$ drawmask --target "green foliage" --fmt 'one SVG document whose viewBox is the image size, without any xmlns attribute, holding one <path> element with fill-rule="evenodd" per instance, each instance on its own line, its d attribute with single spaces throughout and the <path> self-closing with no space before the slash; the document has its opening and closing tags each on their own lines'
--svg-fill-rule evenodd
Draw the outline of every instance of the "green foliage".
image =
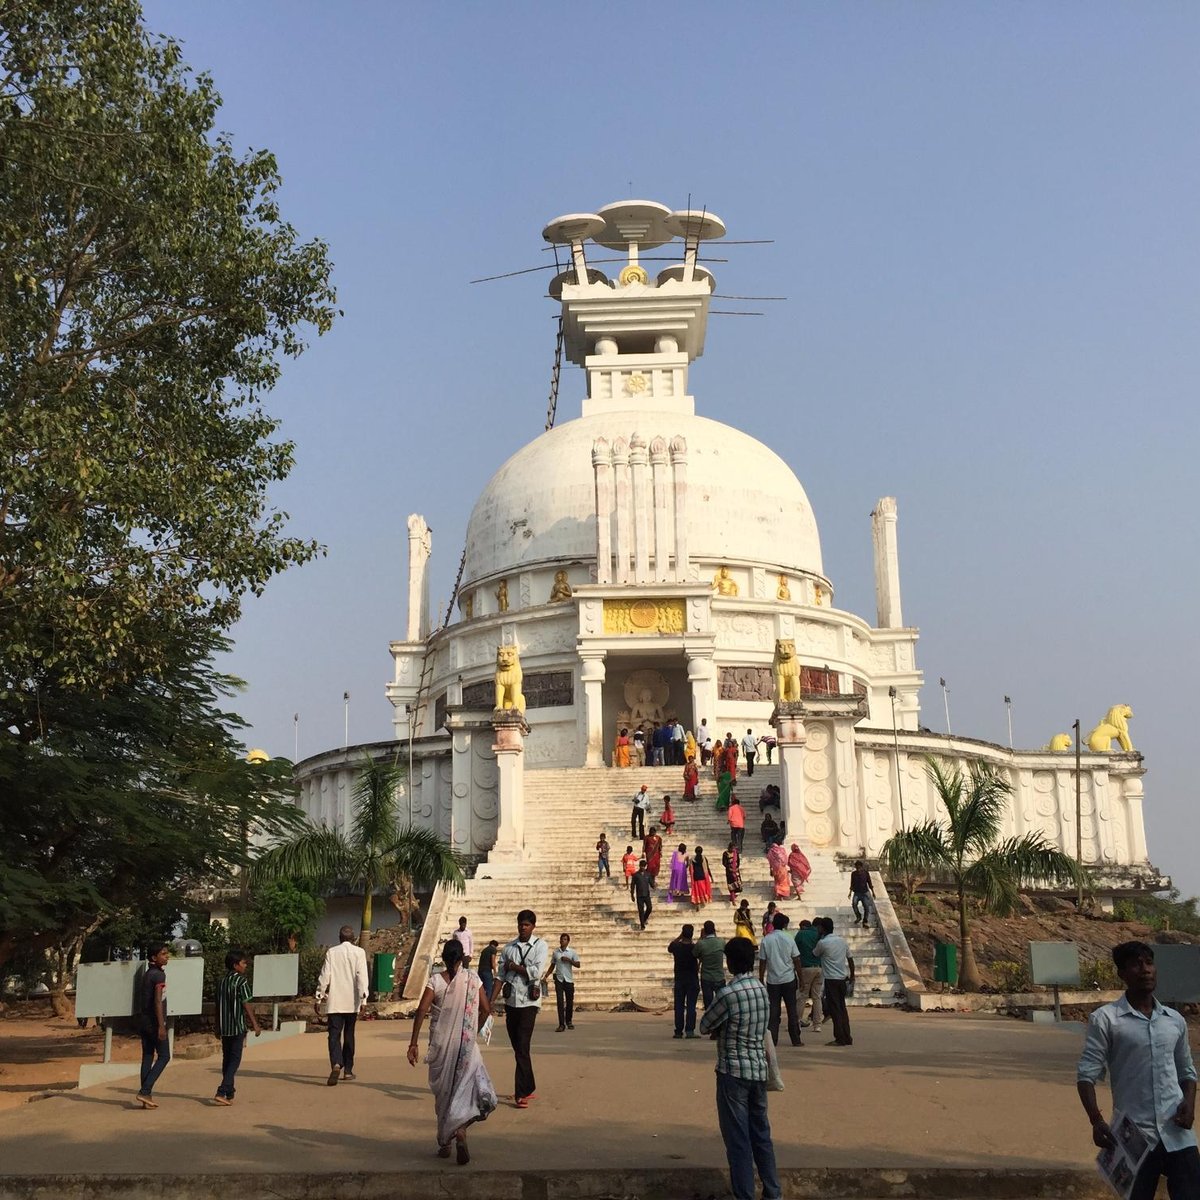
<svg viewBox="0 0 1200 1200">
<path fill-rule="evenodd" d="M 1156 930 L 1174 930 L 1200 936 L 1200 899 L 1193 897 L 1182 899 L 1178 889 L 1174 888 L 1167 892 L 1122 899 L 1114 903 L 1114 919 L 1145 924 Z"/>
<path fill-rule="evenodd" d="M 304 947 L 300 952 L 298 986 L 300 996 L 311 996 L 315 994 L 320 970 L 324 959 L 325 951 L 322 947 Z"/>
<path fill-rule="evenodd" d="M 327 331 L 335 315 L 326 246 L 301 240 L 279 211 L 276 161 L 265 149 L 240 155 L 215 125 L 221 101 L 209 76 L 190 74 L 176 43 L 147 34 L 135 0 L 9 0 L 0 27 L 0 425 L 0 626 L 4 631 L 0 726 L 33 741 L 47 725 L 39 700 L 46 684 L 100 691 L 163 671 L 180 643 L 198 631 L 228 629 L 246 592 L 259 593 L 274 574 L 319 552 L 316 544 L 284 535 L 286 515 L 269 509 L 266 489 L 291 471 L 294 446 L 273 438 L 279 423 L 261 405 L 280 375 L 281 359 L 304 350 L 303 330 Z"/>
<path fill-rule="evenodd" d="M 289 936 L 294 937 L 301 947 L 310 941 L 316 921 L 324 910 L 324 902 L 316 893 L 316 887 L 310 882 L 281 879 L 264 882 L 255 887 L 251 896 L 251 905 L 276 952 L 287 949 Z"/>
<path fill-rule="evenodd" d="M 104 921 L 95 932 L 89 935 L 84 942 L 81 962 L 110 961 L 117 953 L 136 950 L 144 952 L 153 944 L 170 941 L 181 917 L 178 905 L 172 899 L 164 903 L 122 911 Z"/>
<path fill-rule="evenodd" d="M 1081 963 L 1080 974 L 1081 986 L 1088 989 L 1113 990 L 1120 987 L 1120 981 L 1117 975 L 1115 966 L 1109 956 Z"/>
<path fill-rule="evenodd" d="M 399 763 L 364 758 L 355 788 L 349 835 L 311 823 L 294 836 L 272 846 L 255 859 L 251 872 L 254 888 L 279 878 L 305 882 L 319 890 L 342 881 L 364 897 L 361 929 L 370 930 L 372 897 L 376 892 L 396 890 L 411 895 L 414 887 L 446 883 L 461 892 L 465 883 L 461 856 L 429 830 L 410 826 L 400 829 L 397 790 L 405 774 Z"/>
<path fill-rule="evenodd" d="M 991 964 L 991 970 L 996 977 L 999 988 L 1004 993 L 1019 993 L 1031 990 L 1032 984 L 1028 965 L 1012 961 L 996 961 Z"/>
</svg>

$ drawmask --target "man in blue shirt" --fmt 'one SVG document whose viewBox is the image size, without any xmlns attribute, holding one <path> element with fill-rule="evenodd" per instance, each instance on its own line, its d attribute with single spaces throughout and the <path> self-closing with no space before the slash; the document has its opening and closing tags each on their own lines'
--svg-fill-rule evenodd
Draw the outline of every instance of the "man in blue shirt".
<svg viewBox="0 0 1200 1200">
<path fill-rule="evenodd" d="M 1077 1070 L 1077 1092 L 1092 1125 L 1093 1142 L 1103 1150 L 1115 1145 L 1114 1135 L 1098 1106 L 1095 1084 L 1108 1072 L 1114 1109 L 1124 1113 L 1151 1146 L 1133 1184 L 1129 1200 L 1153 1200 L 1160 1177 L 1165 1175 L 1171 1200 L 1192 1200 L 1200 1195 L 1200 1153 L 1193 1127 L 1197 1076 L 1189 1047 L 1186 1022 L 1178 1013 L 1161 1005 L 1153 995 L 1158 981 L 1153 948 L 1135 940 L 1113 947 L 1112 958 L 1126 991 L 1119 1001 L 1101 1006 L 1090 1016 L 1084 1049 Z"/>
</svg>

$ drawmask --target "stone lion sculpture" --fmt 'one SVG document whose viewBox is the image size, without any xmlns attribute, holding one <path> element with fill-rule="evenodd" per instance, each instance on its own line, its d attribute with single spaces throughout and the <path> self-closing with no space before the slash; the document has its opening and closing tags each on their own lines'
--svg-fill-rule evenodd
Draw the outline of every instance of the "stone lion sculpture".
<svg viewBox="0 0 1200 1200">
<path fill-rule="evenodd" d="M 526 703 L 522 690 L 523 673 L 520 665 L 518 648 L 513 645 L 502 645 L 497 648 L 495 680 L 495 709 L 500 710 L 516 710 L 524 714 Z"/>
<path fill-rule="evenodd" d="M 800 679 L 800 668 L 796 656 L 795 643 L 793 639 L 776 639 L 773 666 L 776 703 L 799 702 L 801 698 Z"/>
<path fill-rule="evenodd" d="M 1128 729 L 1128 721 L 1134 716 L 1131 707 L 1127 705 L 1115 705 L 1109 709 L 1104 718 L 1087 736 L 1087 745 L 1092 752 L 1110 752 L 1112 739 L 1116 739 L 1122 751 L 1131 752 L 1133 748 Z"/>
<path fill-rule="evenodd" d="M 1066 751 L 1070 749 L 1072 743 L 1072 739 L 1070 735 L 1066 733 L 1058 733 L 1052 737 L 1047 747 L 1049 751 L 1058 753 Z"/>
</svg>

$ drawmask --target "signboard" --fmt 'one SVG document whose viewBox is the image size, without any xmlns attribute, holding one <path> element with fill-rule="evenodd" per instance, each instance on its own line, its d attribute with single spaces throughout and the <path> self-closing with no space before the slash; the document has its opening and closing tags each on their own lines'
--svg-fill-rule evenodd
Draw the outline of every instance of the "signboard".
<svg viewBox="0 0 1200 1200">
<path fill-rule="evenodd" d="M 1077 944 L 1068 942 L 1031 942 L 1029 944 L 1031 978 L 1033 985 L 1076 988 L 1080 986 L 1079 955 Z"/>
<path fill-rule="evenodd" d="M 294 997 L 298 994 L 298 954 L 275 954 L 267 955 L 259 954 L 254 957 L 252 967 L 252 993 L 255 998 Z"/>
<path fill-rule="evenodd" d="M 137 983 L 144 964 L 138 961 L 126 962 L 82 963 L 78 966 L 75 999 L 75 1016 L 79 1019 L 98 1017 L 129 1017 L 137 1011 Z"/>
<path fill-rule="evenodd" d="M 1158 974 L 1157 997 L 1161 1002 L 1172 1005 L 1200 1002 L 1200 945 L 1154 945 L 1154 951 Z"/>
<path fill-rule="evenodd" d="M 203 1000 L 203 980 L 204 960 L 198 957 L 188 958 L 172 958 L 166 965 L 167 1016 L 171 1017 L 197 1015 L 202 1012 Z"/>
</svg>

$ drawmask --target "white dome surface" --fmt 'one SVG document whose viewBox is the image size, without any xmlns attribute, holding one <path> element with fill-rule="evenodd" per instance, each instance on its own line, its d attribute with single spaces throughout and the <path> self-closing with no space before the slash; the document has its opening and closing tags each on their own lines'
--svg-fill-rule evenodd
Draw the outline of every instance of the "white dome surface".
<svg viewBox="0 0 1200 1200">
<path fill-rule="evenodd" d="M 628 412 L 606 412 L 575 419 L 546 432 L 514 454 L 494 475 L 477 501 L 468 524 L 463 586 L 547 562 L 594 561 L 596 552 L 595 487 L 591 453 L 594 440 L 603 437 L 609 442 L 638 433 L 649 443 L 656 436 L 685 438 L 687 445 L 687 539 L 690 559 L 764 563 L 788 572 L 823 575 L 818 529 L 807 495 L 793 471 L 774 451 L 741 431 L 708 418 L 675 412 L 632 410 Z"/>
</svg>

